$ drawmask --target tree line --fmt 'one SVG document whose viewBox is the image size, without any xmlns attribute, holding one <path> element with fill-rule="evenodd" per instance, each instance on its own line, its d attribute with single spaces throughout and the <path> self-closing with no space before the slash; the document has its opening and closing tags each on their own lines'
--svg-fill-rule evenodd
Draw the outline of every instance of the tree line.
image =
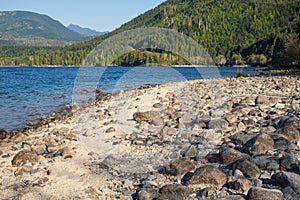
<svg viewBox="0 0 300 200">
<path fill-rule="evenodd" d="M 231 65 L 240 64 L 263 65 L 271 64 L 278 67 L 284 65 L 291 67 L 297 67 L 299 51 L 299 29 L 300 1 L 290 0 L 281 1 L 281 0 L 264 1 L 260 0 L 251 0 L 247 1 L 235 0 L 230 1 L 222 0 L 215 1 L 213 0 L 206 1 L 192 0 L 170 0 L 155 8 L 141 15 L 112 32 L 102 36 L 98 36 L 89 41 L 60 48 L 14 47 L 0 47 L 0 65 L 81 65 L 86 56 L 98 45 L 106 39 L 119 33 L 136 28 L 151 27 L 158 27 L 171 29 L 184 34 L 190 37 L 196 41 L 205 48 L 218 65 Z M 135 45 L 133 41 L 132 46 L 134 51 L 115 60 L 113 64 L 120 65 L 130 65 L 145 64 L 158 61 L 165 65 L 171 65 L 175 63 L 185 63 L 179 58 L 167 52 L 163 52 L 160 56 L 160 52 L 140 50 L 134 48 Z M 166 43 L 168 39 L 162 36 L 160 40 L 161 43 Z M 188 48 L 183 45 L 181 48 Z"/>
</svg>

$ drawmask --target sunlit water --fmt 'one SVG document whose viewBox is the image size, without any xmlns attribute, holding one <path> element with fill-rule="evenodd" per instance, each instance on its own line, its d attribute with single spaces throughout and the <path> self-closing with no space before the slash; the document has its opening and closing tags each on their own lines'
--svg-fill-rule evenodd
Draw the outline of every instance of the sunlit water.
<svg viewBox="0 0 300 200">
<path fill-rule="evenodd" d="M 75 98 L 77 103 L 79 101 L 75 97 L 79 92 L 82 99 L 82 90 L 88 90 L 93 96 L 92 89 L 97 89 L 106 92 L 113 92 L 125 89 L 129 86 L 135 88 L 150 84 L 157 84 L 187 80 L 191 80 L 205 78 L 212 78 L 236 76 L 239 69 L 235 68 L 202 68 L 180 67 L 173 68 L 159 67 L 138 67 L 134 68 L 130 67 L 88 68 L 69 67 L 0 67 L 0 114 L 0 127 L 8 131 L 24 128 L 26 124 L 47 116 L 52 112 L 60 110 L 71 104 Z M 253 74 L 257 72 L 250 71 L 254 68 L 245 68 L 242 73 L 249 74 Z"/>
</svg>

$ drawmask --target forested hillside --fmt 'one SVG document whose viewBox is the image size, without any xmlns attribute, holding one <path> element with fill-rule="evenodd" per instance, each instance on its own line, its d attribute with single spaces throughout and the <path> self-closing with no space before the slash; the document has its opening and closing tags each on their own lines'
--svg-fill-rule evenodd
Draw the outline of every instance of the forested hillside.
<svg viewBox="0 0 300 200">
<path fill-rule="evenodd" d="M 28 52 L 23 52 L 21 56 L 17 58 L 9 59 L 15 55 L 5 54 L 0 57 L 6 57 L 6 61 L 0 60 L 0 64 L 4 64 L 10 60 L 10 63 L 40 65 L 38 64 L 79 65 L 88 53 L 105 39 L 126 30 L 144 27 L 160 27 L 172 29 L 176 31 L 181 32 L 191 37 L 206 49 L 213 58 L 219 58 L 222 62 L 218 64 L 223 64 L 225 59 L 227 64 L 242 64 L 246 63 L 255 64 L 262 64 L 274 62 L 275 58 L 286 49 L 293 34 L 297 34 L 294 27 L 300 14 L 300 0 L 233 0 L 229 1 L 225 0 L 168 0 L 159 6 L 145 13 L 120 27 L 120 28 L 110 33 L 103 36 L 99 36 L 87 42 L 66 47 L 62 49 L 40 51 L 38 55 L 31 54 Z M 145 55 L 150 54 L 154 52 L 143 53 Z M 135 52 L 134 55 L 139 56 Z M 126 62 L 118 62 L 126 64 Z"/>
<path fill-rule="evenodd" d="M 32 45 L 39 46 L 43 45 L 52 46 L 60 46 L 63 44 L 69 44 L 76 42 L 81 42 L 89 38 L 68 29 L 64 25 L 48 16 L 26 11 L 2 11 L 0 14 L 0 46 L 11 45 Z"/>
</svg>

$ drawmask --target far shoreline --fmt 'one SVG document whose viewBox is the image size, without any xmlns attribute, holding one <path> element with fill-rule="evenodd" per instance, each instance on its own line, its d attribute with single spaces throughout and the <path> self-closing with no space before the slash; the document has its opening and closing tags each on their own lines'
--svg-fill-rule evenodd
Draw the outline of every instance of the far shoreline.
<svg viewBox="0 0 300 200">
<path fill-rule="evenodd" d="M 208 65 L 172 65 L 168 66 L 164 65 L 156 65 L 150 66 L 146 65 L 134 66 L 117 66 L 113 65 L 109 66 L 93 66 L 75 65 L 41 65 L 23 66 L 14 66 L 10 65 L 12 66 L 0 66 L 0 68 L 24 68 L 29 67 L 40 68 L 44 67 L 51 68 L 63 68 L 76 67 L 80 68 L 89 67 L 127 67 L 169 67 L 173 68 L 182 67 L 182 68 L 187 67 L 206 68 L 210 67 L 221 68 L 259 68 L 263 68 L 265 67 L 246 65 L 242 65 L 226 66 Z"/>
</svg>

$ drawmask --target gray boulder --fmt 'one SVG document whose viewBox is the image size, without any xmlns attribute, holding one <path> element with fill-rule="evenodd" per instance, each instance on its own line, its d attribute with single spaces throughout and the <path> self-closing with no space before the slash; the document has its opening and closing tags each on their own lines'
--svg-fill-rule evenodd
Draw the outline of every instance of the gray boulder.
<svg viewBox="0 0 300 200">
<path fill-rule="evenodd" d="M 170 165 L 166 167 L 166 174 L 174 176 L 177 176 L 186 174 L 186 173 L 194 170 L 195 169 L 195 165 L 194 164 L 189 158 L 185 157 L 180 157 L 172 161 Z"/>
<path fill-rule="evenodd" d="M 249 156 L 238 151 L 234 149 L 230 148 L 225 148 L 224 150 L 220 151 L 220 157 L 223 164 L 228 165 L 233 163 L 237 161 L 238 160 L 249 157 Z"/>
<path fill-rule="evenodd" d="M 27 151 L 23 150 L 25 151 L 21 151 L 16 154 L 11 162 L 13 166 L 19 166 L 17 167 L 25 165 L 27 163 L 31 163 L 33 164 L 38 162 L 39 160 L 39 156 L 34 152 Z"/>
<path fill-rule="evenodd" d="M 263 133 L 256 136 L 243 145 L 243 149 L 242 150 L 247 153 L 254 154 L 263 154 L 268 152 L 274 150 L 274 142 L 272 138 L 268 135 Z"/>
<path fill-rule="evenodd" d="M 162 187 L 159 191 L 160 196 L 156 199 L 160 200 L 164 200 L 166 199 L 170 200 L 175 199 L 173 200 L 180 199 L 185 199 L 190 195 L 191 191 L 188 187 L 178 184 L 173 184 L 169 185 L 166 185 Z"/>
<path fill-rule="evenodd" d="M 280 129 L 276 132 L 279 134 L 285 135 L 289 140 L 293 142 L 294 141 L 299 141 L 300 139 L 300 120 L 297 118 L 295 117 L 291 117 L 281 121 L 280 124 Z"/>
<path fill-rule="evenodd" d="M 283 200 L 283 193 L 279 190 L 269 189 L 257 187 L 254 187 L 249 190 L 247 197 L 248 200 Z"/>
<path fill-rule="evenodd" d="M 274 185 L 277 185 L 283 188 L 290 186 L 295 191 L 299 193 L 300 193 L 300 175 L 293 173 L 289 172 L 285 172 L 281 171 L 283 172 L 279 172 L 273 175 L 271 179 Z"/>
<path fill-rule="evenodd" d="M 221 188 L 225 185 L 227 181 L 227 177 L 226 174 L 219 170 L 216 166 L 212 165 L 207 165 L 197 169 L 190 179 L 186 181 L 187 186 L 197 189 L 203 189 L 209 187 L 220 189 Z"/>
<path fill-rule="evenodd" d="M 239 160 L 234 163 L 233 164 L 232 169 L 235 170 L 237 169 L 241 171 L 244 175 L 244 176 L 252 178 L 259 178 L 260 174 L 260 170 L 256 165 L 256 164 L 251 161 L 250 161 L 246 159 L 242 159 L 240 160 Z"/>
</svg>

